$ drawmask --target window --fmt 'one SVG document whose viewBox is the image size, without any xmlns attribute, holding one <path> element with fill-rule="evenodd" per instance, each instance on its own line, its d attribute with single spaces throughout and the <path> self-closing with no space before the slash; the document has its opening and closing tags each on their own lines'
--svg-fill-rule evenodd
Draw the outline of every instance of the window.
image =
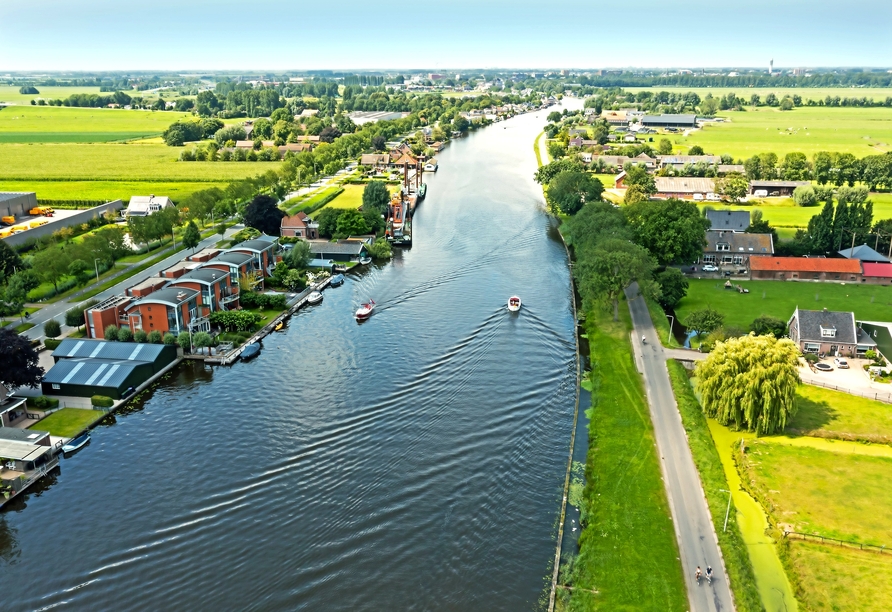
<svg viewBox="0 0 892 612">
<path fill-rule="evenodd" d="M 742 256 L 734 256 L 733 261 L 734 265 L 740 265 L 744 263 L 744 259 L 746 259 Z"/>
<path fill-rule="evenodd" d="M 730 251 L 730 244 L 728 243 L 717 243 L 716 248 L 717 246 L 716 250 L 720 252 L 725 251 Z"/>
<path fill-rule="evenodd" d="M 60 384 L 54 383 L 52 385 L 52 389 L 56 390 L 60 390 L 61 388 Z"/>
<path fill-rule="evenodd" d="M 834 338 L 836 334 L 836 328 L 826 328 L 821 325 L 821 332 L 822 338 Z"/>
<path fill-rule="evenodd" d="M 716 259 L 717 258 L 713 255 L 705 255 L 703 259 L 704 263 L 706 263 L 710 264 L 715 263 Z"/>
<path fill-rule="evenodd" d="M 814 343 L 805 343 L 805 352 L 813 353 L 817 353 L 820 352 L 820 344 Z"/>
</svg>

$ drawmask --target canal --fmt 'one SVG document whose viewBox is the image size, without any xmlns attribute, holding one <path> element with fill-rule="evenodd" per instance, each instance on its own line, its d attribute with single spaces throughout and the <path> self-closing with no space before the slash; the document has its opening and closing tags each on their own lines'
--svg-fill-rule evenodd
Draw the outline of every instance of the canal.
<svg viewBox="0 0 892 612">
<path fill-rule="evenodd" d="M 90 445 L 62 464 L 61 472 L 0 513 L 0 606 L 4 610 L 60 609 L 151 610 L 533 610 L 547 599 L 576 393 L 574 327 L 567 256 L 553 223 L 541 209 L 541 189 L 531 180 L 535 165 L 533 142 L 545 121 L 545 111 L 501 122 L 453 143 L 439 155 L 440 172 L 427 176 L 428 196 L 416 213 L 413 249 L 399 252 L 392 263 L 351 275 L 343 287 L 326 290 L 322 304 L 298 312 L 283 331 L 267 337 L 256 360 L 217 369 L 187 362 L 108 425 L 96 429 Z M 379 305 L 370 321 L 357 325 L 351 314 L 368 297 Z M 512 316 L 504 306 L 514 292 L 523 298 L 523 311 Z"/>
</svg>

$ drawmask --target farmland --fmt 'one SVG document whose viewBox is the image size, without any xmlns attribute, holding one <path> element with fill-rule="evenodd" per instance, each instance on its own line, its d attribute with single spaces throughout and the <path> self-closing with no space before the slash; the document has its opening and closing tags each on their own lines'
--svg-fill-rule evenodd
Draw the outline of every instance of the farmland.
<svg viewBox="0 0 892 612">
<path fill-rule="evenodd" d="M 217 182 L 169 182 L 148 180 L 140 181 L 51 181 L 41 182 L 0 180 L 0 191 L 20 192 L 25 191 L 35 191 L 41 200 L 112 200 L 116 199 L 127 200 L 133 195 L 162 194 L 177 202 L 183 198 L 195 192 L 213 187 L 223 188 L 229 183 L 225 181 Z"/>
<path fill-rule="evenodd" d="M 625 91 L 635 92 L 642 91 L 684 93 L 692 91 L 696 93 L 702 98 L 709 94 L 716 98 L 732 93 L 748 101 L 751 95 L 755 94 L 760 96 L 763 100 L 769 93 L 774 93 L 779 99 L 787 95 L 791 96 L 798 95 L 805 101 L 810 99 L 817 100 L 823 100 L 828 96 L 846 98 L 860 98 L 864 97 L 876 101 L 883 101 L 887 97 L 892 96 L 892 88 L 854 88 L 826 87 L 813 88 L 803 87 L 798 88 L 786 87 L 773 88 L 769 87 L 712 87 L 706 88 L 653 86 L 655 87 L 623 87 Z"/>
<path fill-rule="evenodd" d="M 120 141 L 161 134 L 172 122 L 191 116 L 187 113 L 94 108 L 78 108 L 35 106 L 14 106 L 0 110 L 0 143 L 82 143 Z"/>
<path fill-rule="evenodd" d="M 76 86 L 37 86 L 39 94 L 23 94 L 19 93 L 20 86 L 4 85 L 0 87 L 0 102 L 21 105 L 30 105 L 31 99 L 64 99 L 74 94 L 100 94 L 100 87 L 96 86 L 91 87 L 87 86 L 82 87 Z"/>
<path fill-rule="evenodd" d="M 763 152 L 774 152 L 781 158 L 788 152 L 802 152 L 810 157 L 817 151 L 849 152 L 859 157 L 892 151 L 892 108 L 855 108 L 801 107 L 785 112 L 773 108 L 749 108 L 744 112 L 723 112 L 718 115 L 728 118 L 730 122 L 708 125 L 687 137 L 679 136 L 672 138 L 674 144 L 683 148 L 699 144 L 706 151 L 717 155 L 728 154 L 736 158 L 744 159 Z"/>
</svg>

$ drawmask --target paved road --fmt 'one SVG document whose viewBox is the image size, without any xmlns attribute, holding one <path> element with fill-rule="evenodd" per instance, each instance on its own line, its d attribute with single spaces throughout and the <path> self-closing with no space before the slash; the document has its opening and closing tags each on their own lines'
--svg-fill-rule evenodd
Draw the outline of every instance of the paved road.
<svg viewBox="0 0 892 612">
<path fill-rule="evenodd" d="M 669 379 L 666 361 L 669 356 L 658 341 L 641 344 L 641 336 L 658 339 L 647 306 L 638 293 L 637 285 L 633 285 L 626 293 L 634 327 L 633 346 L 639 368 L 643 376 L 667 493 L 674 522 L 692 612 L 734 611 L 733 599 L 699 477 L 693 460 Z M 710 586 L 704 580 L 697 586 L 693 572 L 698 565 L 705 570 L 706 565 L 711 565 L 716 576 Z"/>
<path fill-rule="evenodd" d="M 192 250 L 182 249 L 172 253 L 162 261 L 98 294 L 93 298 L 100 301 L 112 296 L 123 293 L 125 289 L 146 279 L 182 260 Z M 50 319 L 57 319 L 62 325 L 63 333 L 70 328 L 64 325 L 64 314 L 74 304 L 85 301 L 81 298 L 73 298 L 71 302 L 64 300 L 44 306 L 28 320 L 36 325 L 22 334 L 32 339 L 44 338 L 43 324 Z M 198 250 L 212 246 L 220 240 L 219 233 L 214 235 L 202 241 L 195 250 Z M 243 225 L 235 225 L 227 230 L 225 236 L 228 237 L 243 229 Z"/>
</svg>

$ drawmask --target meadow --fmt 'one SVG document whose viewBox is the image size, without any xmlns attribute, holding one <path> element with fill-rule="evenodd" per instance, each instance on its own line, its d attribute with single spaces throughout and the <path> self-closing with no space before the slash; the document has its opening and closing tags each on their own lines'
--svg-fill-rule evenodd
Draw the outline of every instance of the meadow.
<svg viewBox="0 0 892 612">
<path fill-rule="evenodd" d="M 717 155 L 728 154 L 737 159 L 744 159 L 763 152 L 775 152 L 780 159 L 788 152 L 802 152 L 810 157 L 817 151 L 848 152 L 860 157 L 892 151 L 892 107 L 866 108 L 800 107 L 790 111 L 781 111 L 775 108 L 761 107 L 739 112 L 720 112 L 719 116 L 728 118 L 729 122 L 710 124 L 686 137 L 679 135 L 670 138 L 680 151 L 699 144 L 706 152 Z"/>
<path fill-rule="evenodd" d="M 37 182 L 25 181 L 8 181 L 0 179 L 0 191 L 22 192 L 35 191 L 41 200 L 111 200 L 120 199 L 126 201 L 133 195 L 147 195 L 153 193 L 157 195 L 165 195 L 177 202 L 195 192 L 214 187 L 225 188 L 228 182 L 167 182 L 150 180 L 138 181 L 44 181 Z"/>
<path fill-rule="evenodd" d="M 773 93 L 780 99 L 787 95 L 791 96 L 800 95 L 804 101 L 810 99 L 823 101 L 827 96 L 845 98 L 860 98 L 864 97 L 876 101 L 882 101 L 892 95 L 892 88 L 856 88 L 822 87 L 812 88 L 802 87 L 798 88 L 788 87 L 706 87 L 702 88 L 688 87 L 671 87 L 655 86 L 653 87 L 625 87 L 624 90 L 632 92 L 645 91 L 678 93 L 695 92 L 703 99 L 708 93 L 718 98 L 732 93 L 748 101 L 751 95 L 756 94 L 763 100 L 769 93 Z"/>
<path fill-rule="evenodd" d="M 788 423 L 786 430 L 804 435 L 833 438 L 837 437 L 875 442 L 888 443 L 892 442 L 892 406 L 885 403 L 824 388 L 808 385 L 801 385 L 797 391 L 796 402 L 797 412 Z"/>
<path fill-rule="evenodd" d="M 342 193 L 321 208 L 358 209 L 362 204 L 362 197 L 365 185 L 354 185 L 344 184 Z"/>
<path fill-rule="evenodd" d="M 35 106 L 10 106 L 0 110 L 0 143 L 36 143 L 40 142 L 69 143 L 84 143 L 122 141 L 161 134 L 171 123 L 192 116 L 187 113 L 163 111 L 131 110 L 100 108 L 78 108 Z"/>
<path fill-rule="evenodd" d="M 36 86 L 40 94 L 23 94 L 19 93 L 20 86 L 2 85 L 0 88 L 0 102 L 11 104 L 24 105 L 30 105 L 31 99 L 64 99 L 74 94 L 100 94 L 100 87 L 45 86 Z"/>
<path fill-rule="evenodd" d="M 689 287 L 687 295 L 676 309 L 679 321 L 683 322 L 690 312 L 710 306 L 725 315 L 725 326 L 736 326 L 746 331 L 756 317 L 766 314 L 788 321 L 797 306 L 803 309 L 817 310 L 854 311 L 857 320 L 887 320 L 892 306 L 892 287 L 885 286 L 826 283 L 766 281 L 746 281 L 743 285 L 751 291 L 748 295 L 724 289 L 722 279 L 689 279 Z"/>
</svg>

